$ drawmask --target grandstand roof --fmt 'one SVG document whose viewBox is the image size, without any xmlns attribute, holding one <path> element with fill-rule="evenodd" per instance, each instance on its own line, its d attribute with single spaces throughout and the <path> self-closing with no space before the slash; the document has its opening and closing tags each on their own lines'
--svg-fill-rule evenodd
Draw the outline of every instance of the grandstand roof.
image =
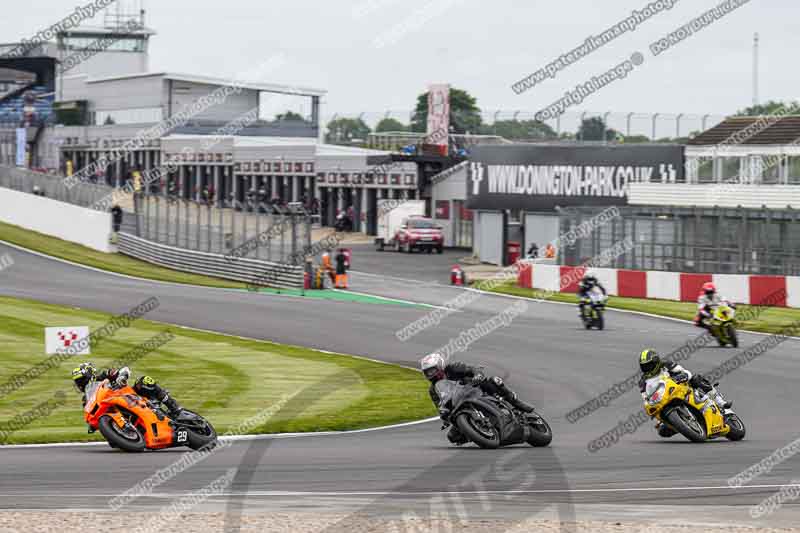
<svg viewBox="0 0 800 533">
<path fill-rule="evenodd" d="M 744 145 L 788 145 L 797 143 L 800 138 L 800 116 L 793 115 L 784 117 L 772 116 L 733 117 L 725 120 L 719 124 L 690 140 L 688 144 L 694 146 L 704 146 L 724 144 L 731 144 L 734 137 L 738 132 L 741 137 L 747 134 L 746 129 L 750 127 L 754 134 L 741 141 L 737 141 L 733 144 Z M 759 120 L 763 121 L 763 125 L 756 124 Z"/>
<path fill-rule="evenodd" d="M 366 156 L 387 155 L 391 152 L 363 148 L 319 143 L 316 138 L 286 137 L 246 136 L 213 136 L 217 137 L 232 137 L 235 147 L 264 147 L 287 146 L 316 146 L 316 155 L 329 156 Z M 207 140 L 209 135 L 172 134 L 162 139 L 167 140 Z"/>
<path fill-rule="evenodd" d="M 235 84 L 245 89 L 259 91 L 308 96 L 324 96 L 328 91 L 313 88 L 242 80 L 226 78 L 219 78 L 199 75 L 165 72 L 156 72 L 152 73 L 140 73 L 93 79 L 89 79 L 86 83 L 101 83 L 105 82 L 148 77 L 161 77 L 169 80 L 220 86 L 226 86 Z"/>
</svg>

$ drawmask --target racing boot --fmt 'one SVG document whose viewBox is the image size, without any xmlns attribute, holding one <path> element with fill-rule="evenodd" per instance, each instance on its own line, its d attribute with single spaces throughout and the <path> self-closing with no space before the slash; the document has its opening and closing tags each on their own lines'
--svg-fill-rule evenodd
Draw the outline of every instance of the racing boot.
<svg viewBox="0 0 800 533">
<path fill-rule="evenodd" d="M 447 437 L 450 442 L 459 446 L 468 442 L 468 439 L 459 431 L 457 427 L 453 426 L 448 432 Z"/>
<path fill-rule="evenodd" d="M 509 402 L 514 407 L 525 414 L 532 413 L 535 407 L 519 398 L 517 394 L 503 384 L 498 387 L 500 391 L 501 396 Z"/>
<path fill-rule="evenodd" d="M 505 385 L 504 381 L 499 376 L 495 376 L 486 381 L 482 388 L 486 391 L 492 393 L 497 394 L 510 403 L 513 407 L 526 414 L 530 413 L 534 411 L 534 407 L 526 402 L 520 399 L 515 392 Z"/>
<path fill-rule="evenodd" d="M 714 387 L 710 393 L 709 393 L 712 397 L 719 408 L 724 412 L 732 407 L 732 401 L 726 400 L 720 392 Z"/>
</svg>

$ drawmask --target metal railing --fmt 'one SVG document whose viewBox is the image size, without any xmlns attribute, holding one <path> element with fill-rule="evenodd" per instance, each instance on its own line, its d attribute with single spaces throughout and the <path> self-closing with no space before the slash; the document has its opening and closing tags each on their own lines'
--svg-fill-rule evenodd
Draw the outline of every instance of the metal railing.
<svg viewBox="0 0 800 533">
<path fill-rule="evenodd" d="M 223 255 L 179 248 L 156 243 L 123 232 L 119 234 L 118 247 L 122 253 L 148 262 L 176 270 L 244 282 L 253 287 L 266 286 L 291 289 L 303 287 L 303 267 L 250 259 L 240 258 L 233 260 Z"/>
<path fill-rule="evenodd" d="M 47 174 L 24 169 L 0 165 L 0 187 L 3 187 L 31 194 L 37 193 L 43 196 L 60 201 L 83 207 L 90 207 L 113 194 L 115 189 L 106 185 L 91 183 L 84 183 L 77 187 L 67 188 L 64 184 L 62 176 Z"/>
<path fill-rule="evenodd" d="M 137 235 L 153 242 L 190 250 L 219 254 L 228 254 L 283 263 L 301 264 L 304 250 L 311 250 L 312 220 L 305 212 L 276 212 L 265 204 L 259 204 L 252 212 L 240 205 L 236 206 L 242 210 L 220 208 L 175 197 L 166 197 L 155 195 L 137 195 L 135 204 Z"/>
</svg>

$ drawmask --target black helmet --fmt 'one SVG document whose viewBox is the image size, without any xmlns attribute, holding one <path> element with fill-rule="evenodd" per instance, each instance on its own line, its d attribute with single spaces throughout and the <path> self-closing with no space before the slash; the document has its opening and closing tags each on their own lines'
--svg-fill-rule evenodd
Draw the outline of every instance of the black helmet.
<svg viewBox="0 0 800 533">
<path fill-rule="evenodd" d="M 71 372 L 74 385 L 79 392 L 83 393 L 87 384 L 88 384 L 90 380 L 94 379 L 97 373 L 96 369 L 92 363 L 88 362 L 82 364 Z"/>
<path fill-rule="evenodd" d="M 639 366 L 645 378 L 649 378 L 655 376 L 661 369 L 663 365 L 660 357 L 656 351 L 649 349 L 644 349 L 640 355 Z"/>
</svg>

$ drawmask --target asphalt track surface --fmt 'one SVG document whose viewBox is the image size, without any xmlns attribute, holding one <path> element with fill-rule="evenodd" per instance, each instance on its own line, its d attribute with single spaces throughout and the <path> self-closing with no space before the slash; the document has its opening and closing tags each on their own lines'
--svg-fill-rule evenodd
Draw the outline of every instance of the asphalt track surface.
<svg viewBox="0 0 800 533">
<path fill-rule="evenodd" d="M 798 477 L 798 458 L 792 457 L 742 488 L 730 489 L 726 480 L 797 438 L 798 341 L 789 339 L 723 379 L 722 388 L 747 426 L 747 439 L 736 444 L 723 439 L 696 446 L 679 437 L 660 439 L 649 422 L 611 447 L 591 454 L 586 445 L 641 409 L 639 391 L 631 391 L 573 425 L 564 415 L 635 371 L 637 355 L 645 345 L 667 353 L 699 334 L 690 324 L 610 310 L 605 332 L 582 330 L 573 306 L 531 302 L 526 312 L 507 326 L 475 342 L 459 357 L 505 377 L 520 394 L 534 402 L 553 427 L 555 438 L 550 448 L 515 447 L 493 451 L 449 446 L 437 422 L 356 434 L 237 441 L 131 503 L 129 509 L 159 507 L 222 476 L 230 467 L 239 469 L 227 493 L 204 502 L 203 509 L 229 511 L 234 523 L 237 513 L 266 510 L 339 511 L 388 516 L 413 511 L 422 516 L 443 511 L 478 518 L 524 519 L 531 516 L 610 519 L 658 519 L 664 522 L 722 523 L 761 526 L 790 526 L 800 522 L 796 501 L 767 516 L 754 521 L 748 509 Z M 333 302 L 148 282 L 87 270 L 0 245 L 0 254 L 10 252 L 16 264 L 0 274 L 0 294 L 118 314 L 155 295 L 162 304 L 146 318 L 174 324 L 364 356 L 407 365 L 472 326 L 508 308 L 516 300 L 487 294 L 404 343 L 395 338 L 395 331 L 430 311 L 415 307 Z M 121 454 L 104 446 L 0 447 L 0 509 L 105 509 L 109 499 L 178 459 L 182 450 L 134 455 Z M 385 278 L 385 273 L 353 273 L 352 290 L 436 305 L 449 301 L 463 291 L 445 285 Z M 696 352 L 684 366 L 703 373 L 739 351 L 708 346 Z M 766 338 L 760 335 L 741 334 L 742 349 Z"/>
</svg>

